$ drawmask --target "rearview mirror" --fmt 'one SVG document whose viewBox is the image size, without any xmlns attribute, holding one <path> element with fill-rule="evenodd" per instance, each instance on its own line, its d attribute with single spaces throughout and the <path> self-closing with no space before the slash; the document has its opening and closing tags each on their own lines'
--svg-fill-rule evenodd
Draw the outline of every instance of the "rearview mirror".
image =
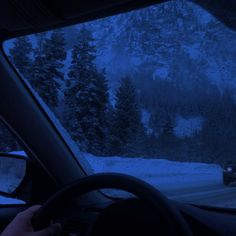
<svg viewBox="0 0 236 236">
<path fill-rule="evenodd" d="M 20 185 L 22 182 L 25 176 L 26 172 L 26 161 L 23 157 L 21 158 L 20 156 L 12 154 L 0 154 L 0 192 L 6 194 L 13 194 Z"/>
</svg>

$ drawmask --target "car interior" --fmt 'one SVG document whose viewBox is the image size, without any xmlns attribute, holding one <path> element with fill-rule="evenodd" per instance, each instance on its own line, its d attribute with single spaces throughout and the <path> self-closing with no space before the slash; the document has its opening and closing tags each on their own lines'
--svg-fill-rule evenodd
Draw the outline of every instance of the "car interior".
<svg viewBox="0 0 236 236">
<path fill-rule="evenodd" d="M 9 129 L 26 152 L 27 157 L 16 157 L 13 153 L 8 156 L 12 158 L 23 158 L 27 164 L 26 175 L 23 182 L 12 194 L 4 194 L 24 201 L 28 204 L 10 204 L 0 205 L 0 230 L 2 231 L 13 218 L 21 211 L 32 205 L 39 204 L 43 206 L 31 220 L 36 231 L 48 225 L 52 218 L 63 225 L 62 235 L 190 235 L 236 235 L 236 209 L 230 208 L 196 205 L 168 199 L 163 193 L 142 180 L 128 175 L 113 173 L 87 174 L 73 152 L 30 89 L 26 85 L 3 51 L 3 42 L 9 39 L 89 21 L 165 2 L 164 0 L 106 0 L 102 1 L 42 0 L 27 1 L 3 0 L 0 4 L 0 40 L 1 44 L 0 59 L 0 119 Z M 232 0 L 228 1 L 218 0 L 192 0 L 205 9 L 233 31 L 236 31 L 236 2 Z M 99 190 L 113 188 L 129 192 L 134 197 L 126 198 L 109 197 Z"/>
</svg>

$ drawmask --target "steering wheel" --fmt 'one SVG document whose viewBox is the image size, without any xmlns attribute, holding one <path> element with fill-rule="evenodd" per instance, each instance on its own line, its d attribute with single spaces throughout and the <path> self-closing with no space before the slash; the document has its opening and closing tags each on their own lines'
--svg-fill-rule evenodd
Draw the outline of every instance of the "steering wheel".
<svg viewBox="0 0 236 236">
<path fill-rule="evenodd" d="M 137 178 L 128 175 L 113 173 L 102 173 L 88 176 L 78 180 L 54 194 L 53 196 L 48 199 L 34 216 L 32 219 L 32 223 L 36 231 L 47 227 L 57 211 L 57 209 L 63 205 L 63 203 L 67 202 L 74 198 L 90 192 L 96 190 L 108 188 L 117 189 L 129 192 L 137 197 L 142 200 L 159 214 L 166 223 L 171 235 L 192 236 L 191 230 L 184 218 L 175 206 L 159 191 L 155 188 L 149 184 Z"/>
</svg>

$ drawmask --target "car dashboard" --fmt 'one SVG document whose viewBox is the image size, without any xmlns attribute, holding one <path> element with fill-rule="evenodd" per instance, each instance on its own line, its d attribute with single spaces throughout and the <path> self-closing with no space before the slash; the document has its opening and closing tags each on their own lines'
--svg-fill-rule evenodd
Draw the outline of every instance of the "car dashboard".
<svg viewBox="0 0 236 236">
<path fill-rule="evenodd" d="M 168 226 L 161 220 L 161 216 L 157 218 L 152 209 L 147 208 L 140 200 L 134 198 L 109 202 L 104 204 L 95 206 L 87 207 L 77 213 L 75 213 L 66 219 L 64 223 L 62 235 L 69 236 L 90 235 L 89 233 L 93 232 L 93 235 L 100 235 L 101 231 L 100 230 L 101 227 L 108 227 L 103 233 L 103 235 L 130 235 L 130 233 L 133 235 L 154 235 L 157 233 L 160 235 L 165 235 L 164 233 Z M 221 235 L 236 235 L 236 211 L 227 209 L 191 205 L 173 201 L 173 203 L 183 215 L 190 227 L 194 236 L 199 236 L 206 235 L 210 236 Z M 135 232 L 135 227 L 138 226 L 137 232 Z"/>
</svg>

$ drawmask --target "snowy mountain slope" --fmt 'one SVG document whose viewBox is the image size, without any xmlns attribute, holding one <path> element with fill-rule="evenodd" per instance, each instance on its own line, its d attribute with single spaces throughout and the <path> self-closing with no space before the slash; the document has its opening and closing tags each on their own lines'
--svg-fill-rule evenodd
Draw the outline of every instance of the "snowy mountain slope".
<svg viewBox="0 0 236 236">
<path fill-rule="evenodd" d="M 76 33 L 80 28 L 84 26 L 90 29 L 93 33 L 97 50 L 97 65 L 101 68 L 106 68 L 107 73 L 112 87 L 116 87 L 119 80 L 126 75 L 131 75 L 135 77 L 142 70 L 147 70 L 151 78 L 173 79 L 179 77 L 188 75 L 188 79 L 193 79 L 199 75 L 193 76 L 191 74 L 201 70 L 206 78 L 220 86 L 235 86 L 235 76 L 236 68 L 234 64 L 235 58 L 235 50 L 233 46 L 236 42 L 235 33 L 225 27 L 207 12 L 198 6 L 184 0 L 179 0 L 156 5 L 143 9 L 102 19 L 71 27 L 65 29 L 68 48 L 71 48 L 76 42 Z M 177 70 L 173 70 L 176 63 L 179 65 Z M 195 69 L 190 68 L 193 61 Z"/>
</svg>

